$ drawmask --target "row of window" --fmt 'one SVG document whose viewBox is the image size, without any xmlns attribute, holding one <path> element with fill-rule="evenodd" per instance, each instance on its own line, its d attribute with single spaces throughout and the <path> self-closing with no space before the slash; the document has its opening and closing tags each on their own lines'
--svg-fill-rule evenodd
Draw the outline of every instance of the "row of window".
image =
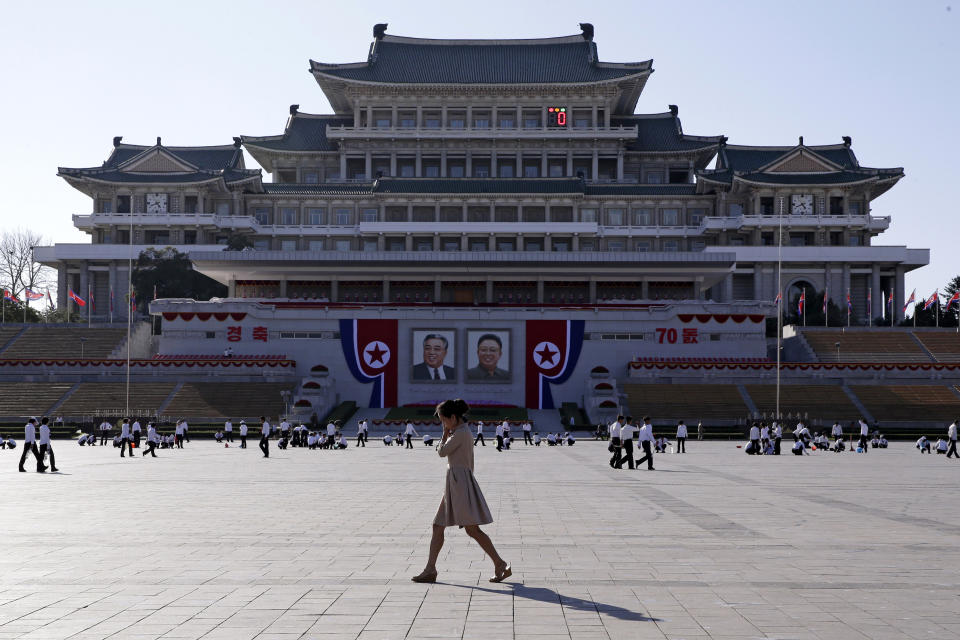
<svg viewBox="0 0 960 640">
<path fill-rule="evenodd" d="M 141 213 L 147 211 L 144 196 L 118 195 L 113 199 L 97 199 L 96 210 L 100 213 L 111 214 L 115 212 L 119 214 L 134 213 Z M 195 214 L 200 212 L 199 195 L 183 195 L 182 207 L 177 194 L 171 194 L 162 212 Z M 231 201 L 206 201 L 207 213 L 214 213 L 218 215 L 230 215 L 232 206 Z"/>
<path fill-rule="evenodd" d="M 495 117 L 492 110 L 473 110 L 468 118 L 467 110 L 449 110 L 446 115 L 446 122 L 443 121 L 443 113 L 439 110 L 422 110 L 420 128 L 437 129 L 444 127 L 455 129 L 465 129 L 469 122 L 474 129 L 490 129 L 494 123 L 501 129 L 514 129 L 518 128 L 535 129 L 544 127 L 544 111 L 542 107 L 534 109 L 513 108 L 498 110 Z M 592 109 L 570 109 L 569 126 L 586 129 L 601 125 L 606 120 L 603 111 L 598 109 L 596 123 L 594 123 Z M 359 123 L 360 127 L 392 128 L 394 124 L 393 114 L 392 110 L 374 110 L 371 117 L 365 111 L 361 111 Z M 418 128 L 418 117 L 416 111 L 400 111 L 396 116 L 396 127 L 410 129 Z"/>
<path fill-rule="evenodd" d="M 817 197 L 814 201 L 814 210 L 804 215 L 841 215 L 860 216 L 865 209 L 863 202 L 858 200 L 847 200 L 846 207 L 842 196 L 832 196 L 827 199 L 823 197 Z M 759 210 L 754 215 L 777 216 L 781 207 L 784 216 L 794 215 L 795 211 L 786 198 L 781 198 L 778 204 L 776 197 L 760 197 Z M 729 203 L 728 208 L 728 215 L 735 217 L 744 215 L 745 208 L 743 203 Z"/>
<path fill-rule="evenodd" d="M 702 251 L 707 243 L 703 240 L 669 239 L 581 238 L 578 243 L 578 251 L 642 252 L 659 251 L 669 252 L 688 251 Z M 380 250 L 378 240 L 371 238 L 333 238 L 312 240 L 257 238 L 253 241 L 255 250 L 266 251 L 270 250 L 289 251 L 309 250 L 314 251 L 353 251 L 376 252 Z M 467 238 L 467 251 L 474 252 L 500 251 L 507 252 L 517 251 L 540 252 L 547 250 L 547 241 L 543 238 L 524 238 L 522 245 L 514 238 L 495 238 L 492 246 L 489 238 Z M 568 252 L 574 250 L 573 238 L 567 237 L 551 237 L 549 243 L 549 250 L 555 252 Z M 412 237 L 409 250 L 421 252 L 435 251 L 434 237 Z M 438 242 L 439 250 L 447 252 L 461 251 L 463 247 L 461 237 L 441 237 Z M 407 239 L 403 237 L 387 237 L 384 241 L 383 251 L 408 251 Z"/>
<path fill-rule="evenodd" d="M 469 207 L 465 217 L 462 207 L 440 207 L 439 211 L 433 207 L 413 207 L 412 211 L 404 207 L 389 207 L 384 207 L 382 215 L 380 208 L 361 208 L 355 212 L 353 208 L 334 208 L 329 213 L 324 207 L 309 207 L 302 210 L 297 207 L 254 207 L 253 214 L 259 224 L 264 226 L 277 225 L 287 226 L 318 225 L 353 226 L 357 220 L 362 223 L 391 222 L 513 222 L 546 223 L 545 207 L 493 207 Z M 699 226 L 709 211 L 705 208 L 643 208 L 630 210 L 623 208 L 611 208 L 603 210 L 592 208 L 580 208 L 579 222 L 597 223 L 609 226 L 632 226 L 639 227 L 662 226 Z M 551 208 L 549 222 L 562 223 L 574 222 L 574 209 L 567 207 Z"/>
</svg>

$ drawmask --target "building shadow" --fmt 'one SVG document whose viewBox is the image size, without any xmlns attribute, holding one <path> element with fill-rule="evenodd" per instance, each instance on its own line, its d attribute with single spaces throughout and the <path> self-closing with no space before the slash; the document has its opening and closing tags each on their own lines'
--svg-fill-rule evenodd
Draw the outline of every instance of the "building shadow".
<svg viewBox="0 0 960 640">
<path fill-rule="evenodd" d="M 505 582 L 504 584 L 512 588 L 511 590 L 494 589 L 477 585 L 447 584 L 451 586 L 496 594 L 508 595 L 546 603 L 560 604 L 566 608 L 582 611 L 596 612 L 616 618 L 620 620 L 643 622 L 660 622 L 661 619 L 646 616 L 638 612 L 621 607 L 591 600 L 587 600 L 573 596 L 564 595 L 553 589 L 541 587 L 531 587 L 520 584 Z"/>
</svg>

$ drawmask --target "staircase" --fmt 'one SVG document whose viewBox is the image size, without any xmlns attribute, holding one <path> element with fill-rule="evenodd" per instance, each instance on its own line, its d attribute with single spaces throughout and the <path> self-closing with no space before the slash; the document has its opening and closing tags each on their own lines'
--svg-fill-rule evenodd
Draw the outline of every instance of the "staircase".
<svg viewBox="0 0 960 640">
<path fill-rule="evenodd" d="M 130 338 L 130 359 L 148 359 L 153 356 L 152 347 L 152 331 L 150 322 L 136 322 L 131 329 Z M 109 357 L 112 359 L 126 359 L 127 355 L 127 340 L 125 337 L 111 353 Z"/>
</svg>

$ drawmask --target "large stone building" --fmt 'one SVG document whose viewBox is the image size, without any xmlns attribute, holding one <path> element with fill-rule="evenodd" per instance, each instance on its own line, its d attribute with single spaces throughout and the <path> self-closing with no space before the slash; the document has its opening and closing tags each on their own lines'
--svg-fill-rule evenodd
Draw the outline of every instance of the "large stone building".
<svg viewBox="0 0 960 640">
<path fill-rule="evenodd" d="M 310 322 L 328 323 L 332 338 L 349 302 L 376 318 L 388 312 L 401 322 L 437 319 L 458 330 L 466 308 L 495 324 L 562 316 L 557 307 L 585 306 L 586 335 L 619 336 L 631 353 L 605 352 L 604 359 L 659 354 L 645 335 L 686 311 L 773 314 L 780 254 L 784 291 L 828 289 L 836 300 L 849 290 L 856 322 L 881 315 L 882 292 L 903 299 L 903 273 L 928 263 L 928 250 L 875 244 L 891 218 L 871 215 L 871 202 L 903 177 L 903 170 L 862 167 L 847 136 L 838 145 L 732 146 L 723 135 L 689 135 L 682 129 L 676 105 L 661 113 L 634 113 L 653 62 L 613 63 L 600 61 L 591 26 L 583 23 L 581 35 L 530 40 L 435 40 L 394 36 L 377 24 L 366 61 L 347 64 L 311 63 L 310 70 L 333 109 L 333 114 L 306 114 L 293 104 L 282 134 L 240 137 L 224 147 L 136 146 L 114 139 L 114 151 L 101 167 L 59 170 L 62 178 L 91 197 L 93 212 L 74 216 L 74 224 L 91 235 L 91 245 L 60 244 L 35 250 L 39 260 L 58 269 L 60 304 L 66 304 L 67 289 L 94 290 L 99 301 L 124 288 L 129 251 L 168 244 L 188 253 L 198 269 L 229 286 L 229 303 L 154 303 L 153 311 L 171 316 L 164 336 L 173 351 L 222 348 L 227 326 L 202 331 L 209 344 L 177 324 L 184 312 L 250 311 L 275 336 L 309 333 Z M 743 336 L 753 346 L 689 343 L 691 357 L 765 356 L 761 332 Z M 222 251 L 231 233 L 248 237 L 252 250 Z M 273 177 L 243 166 L 242 147 Z M 783 223 L 783 249 L 778 251 L 777 233 Z M 310 358 L 324 360 L 322 346 Z"/>
</svg>

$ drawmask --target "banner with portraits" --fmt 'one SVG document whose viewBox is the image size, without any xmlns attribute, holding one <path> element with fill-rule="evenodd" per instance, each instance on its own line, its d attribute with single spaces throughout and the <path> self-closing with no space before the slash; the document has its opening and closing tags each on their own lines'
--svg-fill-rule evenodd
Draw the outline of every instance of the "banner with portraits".
<svg viewBox="0 0 960 640">
<path fill-rule="evenodd" d="M 410 378 L 412 382 L 436 383 L 457 382 L 456 343 L 456 329 L 418 329 L 412 331 L 411 358 L 412 365 Z"/>
</svg>

